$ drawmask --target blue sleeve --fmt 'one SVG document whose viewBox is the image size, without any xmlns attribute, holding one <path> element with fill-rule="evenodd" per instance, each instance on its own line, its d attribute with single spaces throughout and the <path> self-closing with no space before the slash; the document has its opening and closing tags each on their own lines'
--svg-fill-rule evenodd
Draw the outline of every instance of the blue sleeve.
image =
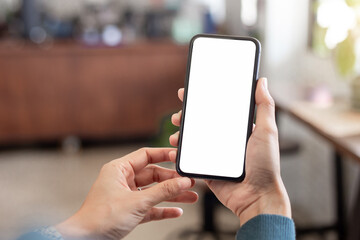
<svg viewBox="0 0 360 240">
<path fill-rule="evenodd" d="M 242 226 L 238 231 L 236 236 L 236 240 L 249 240 L 247 239 L 256 240 L 280 240 L 278 239 L 285 240 L 295 240 L 295 226 L 293 220 L 284 216 L 263 214 L 264 215 L 259 215 L 251 219 Z"/>
<path fill-rule="evenodd" d="M 61 235 L 54 227 L 50 226 L 51 227 L 45 227 L 34 230 L 34 231 L 21 236 L 16 240 L 64 240 Z"/>
</svg>

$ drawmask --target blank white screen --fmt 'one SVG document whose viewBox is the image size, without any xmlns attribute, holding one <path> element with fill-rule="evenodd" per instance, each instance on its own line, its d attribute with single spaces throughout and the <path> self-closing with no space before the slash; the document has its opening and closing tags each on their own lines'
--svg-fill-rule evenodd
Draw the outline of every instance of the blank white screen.
<svg viewBox="0 0 360 240">
<path fill-rule="evenodd" d="M 184 120 L 181 151 L 179 166 L 182 171 L 186 173 L 231 177 L 236 178 L 241 176 L 243 172 L 244 158 L 248 125 L 249 111 L 256 50 L 256 45 L 253 41 L 199 37 L 194 41 L 193 45 L 187 93 L 186 111 Z"/>
</svg>

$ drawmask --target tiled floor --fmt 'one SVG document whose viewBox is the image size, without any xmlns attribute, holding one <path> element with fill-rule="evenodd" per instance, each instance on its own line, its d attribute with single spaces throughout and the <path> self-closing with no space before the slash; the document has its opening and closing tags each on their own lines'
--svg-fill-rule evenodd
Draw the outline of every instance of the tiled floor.
<svg viewBox="0 0 360 240">
<path fill-rule="evenodd" d="M 24 232 L 37 226 L 54 224 L 66 218 L 76 211 L 80 206 L 103 164 L 111 160 L 122 156 L 142 146 L 140 145 L 121 146 L 84 149 L 77 153 L 68 154 L 61 150 L 45 150 L 41 149 L 29 150 L 5 151 L 0 152 L 0 239 L 12 239 Z M 184 215 L 179 219 L 156 222 L 141 225 L 125 239 L 158 239 L 162 240 L 175 239 L 182 231 L 200 228 L 201 217 L 200 203 L 191 205 L 185 204 L 180 205 L 184 210 Z M 221 228 L 229 230 L 236 230 L 238 223 L 237 219 L 226 208 L 219 208 L 218 219 L 218 224 Z M 202 187 L 197 186 L 197 190 L 201 194 Z M 230 237 L 222 239 L 235 239 L 232 235 Z M 212 239 L 209 235 L 206 239 Z"/>
</svg>

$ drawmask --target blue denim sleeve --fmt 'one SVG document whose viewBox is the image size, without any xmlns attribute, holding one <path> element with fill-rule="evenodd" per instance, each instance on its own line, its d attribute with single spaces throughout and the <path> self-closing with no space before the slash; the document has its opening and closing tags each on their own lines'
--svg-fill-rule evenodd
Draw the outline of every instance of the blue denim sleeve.
<svg viewBox="0 0 360 240">
<path fill-rule="evenodd" d="M 276 215 L 263 214 L 255 217 L 251 219 L 242 226 L 238 231 L 236 236 L 236 240 L 281 240 L 295 240 L 295 226 L 293 220 L 284 216 Z"/>
<path fill-rule="evenodd" d="M 34 230 L 34 231 L 21 236 L 16 240 L 64 240 L 61 235 L 55 228 L 50 226 L 51 227 L 45 227 Z"/>
</svg>

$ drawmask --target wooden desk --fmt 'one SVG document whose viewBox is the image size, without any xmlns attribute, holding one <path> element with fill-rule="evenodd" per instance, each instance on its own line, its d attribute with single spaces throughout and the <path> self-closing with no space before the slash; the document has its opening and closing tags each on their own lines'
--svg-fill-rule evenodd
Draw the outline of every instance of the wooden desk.
<svg viewBox="0 0 360 240">
<path fill-rule="evenodd" d="M 299 235 L 314 232 L 325 232 L 331 230 L 336 230 L 338 234 L 338 239 L 346 239 L 347 235 L 351 239 L 359 239 L 360 235 L 358 227 L 360 220 L 360 188 L 358 191 L 355 209 L 353 209 L 353 216 L 351 216 L 351 221 L 347 221 L 345 201 L 344 201 L 343 178 L 343 157 L 347 157 L 357 161 L 360 165 L 360 112 L 353 111 L 346 103 L 338 102 L 327 107 L 317 105 L 309 102 L 301 101 L 299 91 L 292 91 L 288 89 L 295 89 L 282 86 L 274 89 L 278 90 L 272 92 L 277 106 L 277 111 L 285 113 L 289 115 L 308 127 L 330 144 L 334 150 L 333 158 L 334 164 L 336 203 L 336 214 L 337 218 L 334 225 L 303 229 L 299 228 L 298 231 Z M 347 226 L 347 222 L 352 223 Z"/>
</svg>

